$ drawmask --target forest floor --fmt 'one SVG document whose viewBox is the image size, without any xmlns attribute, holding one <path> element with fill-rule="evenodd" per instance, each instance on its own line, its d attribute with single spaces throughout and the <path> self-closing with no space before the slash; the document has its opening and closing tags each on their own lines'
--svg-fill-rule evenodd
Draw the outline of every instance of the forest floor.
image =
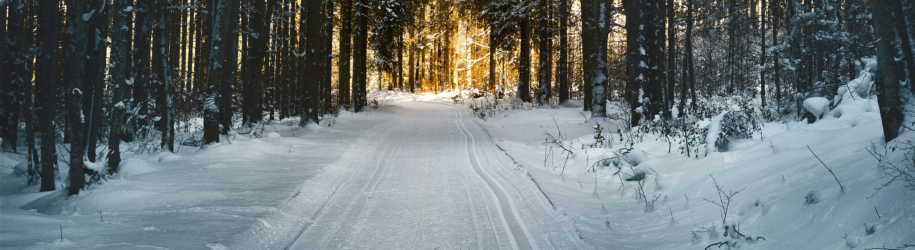
<svg viewBox="0 0 915 250">
<path fill-rule="evenodd" d="M 37 193 L 37 186 L 24 186 L 24 178 L 15 169 L 24 157 L 12 153 L 0 156 L 0 249 L 478 249 L 700 249 L 723 240 L 745 249 L 858 249 L 915 245 L 915 191 L 897 182 L 878 192 L 873 191 L 887 180 L 866 148 L 883 150 L 879 119 L 870 100 L 860 100 L 860 112 L 848 112 L 813 123 L 767 123 L 755 138 L 734 140 L 729 150 L 690 159 L 679 153 L 676 146 L 648 136 L 634 146 L 627 159 L 635 166 L 622 168 L 595 162 L 611 158 L 621 147 L 617 121 L 592 119 L 576 105 L 501 112 L 483 119 L 474 117 L 468 103 L 453 105 L 451 94 L 417 95 L 381 91 L 372 95 L 379 105 L 365 114 L 345 112 L 325 124 L 298 128 L 295 118 L 266 126 L 260 139 L 241 134 L 203 150 L 183 146 L 178 153 L 127 153 L 120 174 L 74 197 L 66 198 L 55 192 Z M 741 191 L 733 197 L 725 220 L 714 202 L 719 199 L 712 178 L 726 190 Z M 739 233 L 766 239 L 736 240 L 721 235 L 726 230 L 722 222 L 739 227 Z M 592 149 L 595 123 L 600 123 L 611 144 Z M 625 171 L 642 171 L 646 175 L 642 183 L 623 180 Z M 559 136 L 571 153 L 545 142 L 548 133 Z M 832 169 L 844 187 L 843 191 L 807 146 Z"/>
</svg>

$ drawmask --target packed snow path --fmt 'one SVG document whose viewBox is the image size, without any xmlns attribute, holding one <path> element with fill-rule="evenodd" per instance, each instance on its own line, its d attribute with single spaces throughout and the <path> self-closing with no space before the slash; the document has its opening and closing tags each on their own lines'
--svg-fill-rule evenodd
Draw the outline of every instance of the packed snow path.
<svg viewBox="0 0 915 250">
<path fill-rule="evenodd" d="M 577 235 L 568 219 L 561 218 L 522 169 L 515 167 L 510 158 L 496 148 L 484 130 L 475 122 L 468 110 L 440 104 L 408 102 L 385 108 L 382 113 L 391 113 L 391 118 L 374 127 L 379 130 L 369 142 L 345 154 L 335 165 L 353 169 L 352 174 L 337 186 L 325 202 L 312 214 L 300 214 L 310 218 L 286 249 L 328 249 L 332 248 L 379 249 L 424 249 L 447 248 L 520 249 L 587 248 Z"/>
</svg>

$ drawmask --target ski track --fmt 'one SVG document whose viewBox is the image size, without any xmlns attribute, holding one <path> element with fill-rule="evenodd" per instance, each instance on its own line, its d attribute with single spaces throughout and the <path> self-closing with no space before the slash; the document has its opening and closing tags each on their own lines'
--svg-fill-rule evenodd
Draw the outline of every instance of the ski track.
<svg viewBox="0 0 915 250">
<path fill-rule="evenodd" d="M 435 248 L 510 249 L 572 248 L 589 249 L 576 233 L 569 218 L 552 208 L 530 180 L 525 178 L 526 171 L 521 171 L 503 154 L 496 150 L 492 140 L 473 119 L 468 110 L 443 104 L 411 102 L 397 104 L 382 112 L 390 113 L 392 119 L 387 119 L 377 127 L 386 128 L 375 141 L 359 147 L 350 156 L 362 159 L 341 159 L 337 162 L 359 164 L 347 179 L 337 186 L 334 191 L 318 209 L 301 209 L 315 212 L 307 216 L 311 218 L 300 230 L 285 249 L 323 249 L 334 248 L 357 249 L 431 249 Z M 293 214 L 297 211 L 280 211 Z"/>
</svg>

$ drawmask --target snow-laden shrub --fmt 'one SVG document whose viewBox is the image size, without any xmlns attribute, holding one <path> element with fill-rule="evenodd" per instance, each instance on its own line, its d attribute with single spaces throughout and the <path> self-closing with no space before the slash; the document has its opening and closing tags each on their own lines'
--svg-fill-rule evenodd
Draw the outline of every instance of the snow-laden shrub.
<svg viewBox="0 0 915 250">
<path fill-rule="evenodd" d="M 824 114 L 828 112 L 829 110 L 830 101 L 828 99 L 821 97 L 813 97 L 806 99 L 803 103 L 804 108 L 809 112 L 817 119 L 822 119 Z"/>
<path fill-rule="evenodd" d="M 751 109 L 745 108 L 741 110 L 731 111 L 726 112 L 720 121 L 720 128 L 715 145 L 719 151 L 726 151 L 728 150 L 731 138 L 737 138 L 741 139 L 752 138 L 752 135 L 761 131 L 762 127 L 762 121 Z"/>
</svg>

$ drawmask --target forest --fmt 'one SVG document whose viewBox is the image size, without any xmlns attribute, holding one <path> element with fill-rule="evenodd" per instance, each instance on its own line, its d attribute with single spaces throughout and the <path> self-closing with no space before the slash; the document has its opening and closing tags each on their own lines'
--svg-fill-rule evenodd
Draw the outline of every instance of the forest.
<svg viewBox="0 0 915 250">
<path fill-rule="evenodd" d="M 543 105 L 554 105 L 579 98 L 595 116 L 607 116 L 607 101 L 623 101 L 629 106 L 631 124 L 638 125 L 641 114 L 670 116 L 672 110 L 693 113 L 698 104 L 723 96 L 759 97 L 760 107 L 771 120 L 804 116 L 802 100 L 832 92 L 864 68 L 861 58 L 875 55 L 882 46 L 894 46 L 892 39 L 880 40 L 879 35 L 908 37 L 915 27 L 899 20 L 915 17 L 911 3 L 895 0 L 871 6 L 868 1 L 782 0 L 729 1 L 725 0 L 580 1 L 556 0 L 524 1 L 492 0 L 444 1 L 419 0 L 243 1 L 7 0 L 3 3 L 4 24 L 0 39 L 5 40 L 2 73 L 3 149 L 29 153 L 33 173 L 47 173 L 39 180 L 44 190 L 53 190 L 53 161 L 59 143 L 70 143 L 69 151 L 85 151 L 85 155 L 71 154 L 71 171 L 82 173 L 81 158 L 106 161 L 112 172 L 118 172 L 120 141 L 156 140 L 161 143 L 143 143 L 144 150 L 173 150 L 177 143 L 201 146 L 220 140 L 220 135 L 268 121 L 299 115 L 303 126 L 342 109 L 358 112 L 367 107 L 366 93 L 375 89 L 432 92 L 461 89 Z M 899 39 L 906 73 L 913 67 L 910 39 Z M 202 118 L 203 138 L 186 138 L 187 123 Z M 891 70 L 883 77 L 888 83 L 903 77 Z M 888 86 L 885 92 L 897 94 L 899 90 Z M 103 155 L 95 148 L 107 143 Z M 79 193 L 77 183 L 71 193 Z"/>
<path fill-rule="evenodd" d="M 240 136 L 265 137 L 264 128 L 292 120 L 301 128 L 315 125 L 330 127 L 341 114 L 356 114 L 381 110 L 387 105 L 379 93 L 447 95 L 455 104 L 467 102 L 474 115 L 484 120 L 509 110 L 576 108 L 588 118 L 618 121 L 617 128 L 595 128 L 603 146 L 602 132 L 631 148 L 647 133 L 661 139 L 668 152 L 678 151 L 689 158 L 712 152 L 712 144 L 724 153 L 729 140 L 707 141 L 716 132 L 720 138 L 762 138 L 765 123 L 814 122 L 823 119 L 848 98 L 876 99 L 884 144 L 914 127 L 910 121 L 915 79 L 913 49 L 915 2 L 908 0 L 379 0 L 0 0 L 0 113 L 0 151 L 23 157 L 28 186 L 39 185 L 41 192 L 65 188 L 69 197 L 116 176 L 127 154 L 179 152 L 181 147 L 203 149 L 231 142 Z M 547 132 L 550 150 L 562 148 L 573 158 L 560 133 Z M 893 179 L 915 180 L 912 170 L 901 169 Z M 643 202 L 654 204 L 639 186 Z"/>
</svg>

